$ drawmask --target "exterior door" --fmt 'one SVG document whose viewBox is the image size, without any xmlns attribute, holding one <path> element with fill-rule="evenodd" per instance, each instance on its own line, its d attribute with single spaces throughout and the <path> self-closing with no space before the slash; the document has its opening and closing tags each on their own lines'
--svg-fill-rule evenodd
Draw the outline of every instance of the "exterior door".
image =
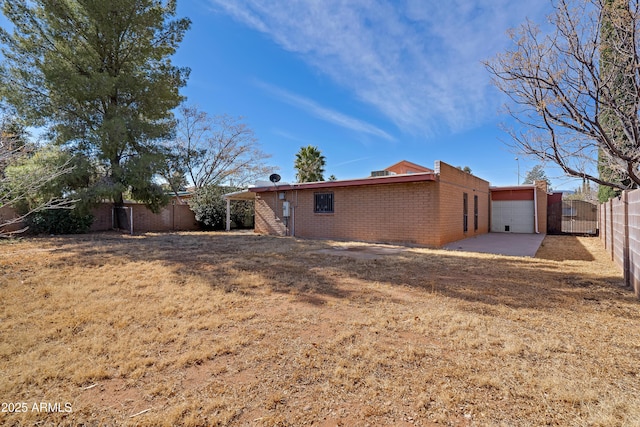
<svg viewBox="0 0 640 427">
<path fill-rule="evenodd" d="M 513 201 L 492 201 L 491 222 L 491 232 L 531 233 L 535 233 L 534 220 L 534 200 L 515 200 Z"/>
</svg>

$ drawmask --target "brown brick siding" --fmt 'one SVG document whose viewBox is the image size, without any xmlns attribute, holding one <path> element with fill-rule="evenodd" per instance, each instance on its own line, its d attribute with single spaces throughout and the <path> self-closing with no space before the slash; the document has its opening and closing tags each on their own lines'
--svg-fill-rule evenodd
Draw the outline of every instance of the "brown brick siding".
<svg viewBox="0 0 640 427">
<path fill-rule="evenodd" d="M 436 162 L 436 170 L 439 174 L 440 225 L 439 234 L 439 241 L 435 246 L 440 246 L 450 242 L 487 233 L 489 229 L 489 183 L 457 168 L 442 162 Z M 468 230 L 464 233 L 463 224 L 463 193 L 468 194 Z M 474 230 L 474 198 L 477 194 L 478 198 L 478 230 Z"/>
<path fill-rule="evenodd" d="M 433 230 L 437 229 L 437 200 L 434 194 L 435 182 L 346 187 L 338 187 L 325 190 L 292 190 L 286 192 L 286 199 L 293 207 L 293 215 L 285 228 L 285 221 L 282 217 L 282 200 L 276 200 L 273 192 L 260 193 L 256 199 L 256 231 L 267 234 L 290 235 L 293 231 L 297 237 L 343 239 L 369 241 L 415 243 L 430 245 L 437 244 L 433 236 Z M 334 213 L 314 213 L 314 193 L 333 192 Z M 276 207 L 274 216 L 274 202 Z"/>
<path fill-rule="evenodd" d="M 257 192 L 255 231 L 261 233 L 285 236 L 294 233 L 298 237 L 339 239 L 397 243 L 412 243 L 429 246 L 438 246 L 467 237 L 488 232 L 489 224 L 489 183 L 446 164 L 440 163 L 440 181 L 336 187 L 327 189 L 303 189 L 286 191 L 286 199 L 293 207 L 293 218 L 286 220 L 282 216 L 282 202 L 275 192 Z M 314 193 L 332 192 L 334 196 L 334 213 L 314 213 Z M 469 228 L 466 234 L 463 230 L 463 192 L 469 194 Z M 479 211 L 478 230 L 474 230 L 473 215 L 473 195 L 478 195 Z"/>
<path fill-rule="evenodd" d="M 282 216 L 282 200 L 276 200 L 277 196 L 277 192 L 265 192 L 256 194 L 255 205 L 255 231 L 263 234 L 284 236 L 289 234 L 284 224 L 284 220 Z"/>
</svg>

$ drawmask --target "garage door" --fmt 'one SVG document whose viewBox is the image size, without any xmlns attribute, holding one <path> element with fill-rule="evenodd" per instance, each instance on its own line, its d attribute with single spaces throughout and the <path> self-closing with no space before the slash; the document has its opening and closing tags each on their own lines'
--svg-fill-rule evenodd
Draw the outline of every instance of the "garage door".
<svg viewBox="0 0 640 427">
<path fill-rule="evenodd" d="M 497 232 L 530 233 L 534 233 L 534 200 L 518 200 L 516 201 L 492 201 L 492 209 L 491 232 Z"/>
</svg>

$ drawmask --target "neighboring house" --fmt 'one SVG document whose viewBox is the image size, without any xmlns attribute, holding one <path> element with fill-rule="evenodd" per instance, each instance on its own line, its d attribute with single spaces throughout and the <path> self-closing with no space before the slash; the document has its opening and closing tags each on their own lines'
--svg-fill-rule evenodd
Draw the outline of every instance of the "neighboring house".
<svg viewBox="0 0 640 427">
<path fill-rule="evenodd" d="M 420 165 L 404 160 L 403 160 L 387 168 L 382 171 L 376 171 L 372 172 L 371 176 L 384 176 L 398 174 L 407 174 L 422 173 L 426 172 L 433 173 L 433 170 Z"/>
<path fill-rule="evenodd" d="M 488 182 L 441 161 L 436 161 L 433 170 L 406 161 L 402 161 L 382 171 L 373 172 L 371 177 L 359 179 L 290 184 L 262 184 L 247 191 L 228 195 L 227 200 L 255 198 L 255 231 L 261 234 L 396 243 L 410 243 L 438 247 L 450 242 L 489 232 L 490 193 Z"/>
</svg>

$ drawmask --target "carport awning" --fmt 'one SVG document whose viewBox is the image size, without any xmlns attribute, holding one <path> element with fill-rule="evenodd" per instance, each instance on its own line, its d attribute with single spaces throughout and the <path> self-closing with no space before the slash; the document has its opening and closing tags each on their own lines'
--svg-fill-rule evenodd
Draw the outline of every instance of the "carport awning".
<svg viewBox="0 0 640 427">
<path fill-rule="evenodd" d="M 230 213 L 230 201 L 255 201 L 256 193 L 248 190 L 239 191 L 225 194 L 221 197 L 226 201 L 226 231 L 230 231 L 231 224 Z"/>
<path fill-rule="evenodd" d="M 229 193 L 223 195 L 223 199 L 228 200 L 226 201 L 237 200 L 255 200 L 256 194 L 257 193 L 247 190 L 244 190 L 240 191 Z"/>
</svg>

